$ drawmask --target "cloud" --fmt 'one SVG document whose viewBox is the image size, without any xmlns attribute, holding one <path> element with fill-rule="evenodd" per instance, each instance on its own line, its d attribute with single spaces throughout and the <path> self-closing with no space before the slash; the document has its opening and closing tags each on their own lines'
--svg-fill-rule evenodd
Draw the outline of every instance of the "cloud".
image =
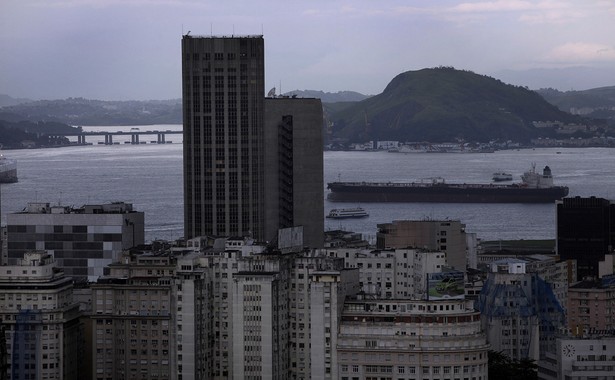
<svg viewBox="0 0 615 380">
<path fill-rule="evenodd" d="M 615 62 L 615 47 L 607 45 L 592 43 L 574 42 L 572 43 L 567 43 L 556 47 L 546 53 L 542 60 L 548 63 L 565 64 L 583 64 L 595 62 L 598 63 L 611 62 Z"/>
<path fill-rule="evenodd" d="M 483 20 L 496 16 L 510 18 L 516 16 L 516 20 L 523 23 L 536 24 L 561 24 L 570 22 L 583 17 L 587 16 L 582 7 L 576 6 L 569 2 L 563 1 L 546 0 L 537 2 L 533 1 L 517 0 L 499 0 L 495 1 L 469 2 L 460 3 L 445 10 L 448 17 L 454 16 L 464 20 L 479 19 Z M 604 7 L 604 5 L 590 5 L 588 9 L 599 7 Z"/>
</svg>

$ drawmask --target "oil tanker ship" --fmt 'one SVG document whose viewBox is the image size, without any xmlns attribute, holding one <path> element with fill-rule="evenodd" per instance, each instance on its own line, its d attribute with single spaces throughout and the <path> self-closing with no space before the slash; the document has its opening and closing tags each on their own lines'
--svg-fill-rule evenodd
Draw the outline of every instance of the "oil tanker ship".
<svg viewBox="0 0 615 380">
<path fill-rule="evenodd" d="M 428 182 L 408 183 L 341 182 L 328 183 L 329 194 L 327 198 L 332 201 L 347 202 L 421 202 L 444 203 L 549 203 L 567 196 L 569 191 L 568 187 L 562 186 L 554 186 L 550 168 L 546 166 L 541 174 L 537 173 L 533 164 L 531 168 L 521 176 L 522 182 L 508 185 L 482 184 L 449 184 L 440 178 L 432 179 Z"/>
</svg>

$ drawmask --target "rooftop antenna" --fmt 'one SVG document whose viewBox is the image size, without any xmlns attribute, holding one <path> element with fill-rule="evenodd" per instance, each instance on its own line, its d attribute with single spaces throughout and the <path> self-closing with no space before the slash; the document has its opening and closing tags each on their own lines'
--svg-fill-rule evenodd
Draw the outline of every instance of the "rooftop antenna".
<svg viewBox="0 0 615 380">
<path fill-rule="evenodd" d="M 213 37 L 213 23 L 210 23 L 210 36 Z"/>
<path fill-rule="evenodd" d="M 235 27 L 233 23 L 232 28 L 233 26 L 233 33 L 232 35 L 234 38 L 235 34 Z"/>
</svg>

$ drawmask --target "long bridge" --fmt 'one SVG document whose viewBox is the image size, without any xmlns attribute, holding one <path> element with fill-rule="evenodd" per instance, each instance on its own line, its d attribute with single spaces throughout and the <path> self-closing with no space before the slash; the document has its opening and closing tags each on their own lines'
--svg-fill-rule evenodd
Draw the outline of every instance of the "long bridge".
<svg viewBox="0 0 615 380">
<path fill-rule="evenodd" d="M 104 136 L 105 140 L 104 145 L 114 145 L 113 138 L 115 136 L 130 136 L 131 138 L 130 144 L 144 144 L 147 142 L 140 142 L 140 136 L 149 135 L 156 135 L 157 138 L 155 143 L 159 144 L 163 144 L 167 143 L 166 139 L 166 135 L 183 134 L 183 131 L 162 130 L 146 131 L 132 131 L 99 131 L 62 133 L 54 134 L 55 137 L 77 137 L 77 144 L 83 145 L 87 145 L 86 137 L 91 136 Z"/>
</svg>

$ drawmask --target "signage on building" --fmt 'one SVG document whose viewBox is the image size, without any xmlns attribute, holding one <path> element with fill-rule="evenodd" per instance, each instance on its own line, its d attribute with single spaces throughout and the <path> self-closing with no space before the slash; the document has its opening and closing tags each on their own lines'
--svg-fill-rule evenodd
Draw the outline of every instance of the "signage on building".
<svg viewBox="0 0 615 380">
<path fill-rule="evenodd" d="M 460 299 L 465 299 L 464 280 L 464 273 L 460 271 L 449 271 L 451 272 L 431 273 L 427 273 L 427 290 L 428 288 L 427 296 L 428 300 Z"/>
</svg>

